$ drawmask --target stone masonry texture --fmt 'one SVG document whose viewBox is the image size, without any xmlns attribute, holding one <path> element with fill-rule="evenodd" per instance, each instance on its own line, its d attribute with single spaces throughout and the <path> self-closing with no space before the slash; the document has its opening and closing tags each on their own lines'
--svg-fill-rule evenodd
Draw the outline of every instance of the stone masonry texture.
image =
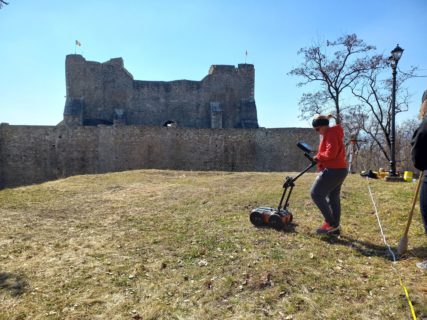
<svg viewBox="0 0 427 320">
<path fill-rule="evenodd" d="M 19 126 L 0 124 L 0 188 L 11 187 L 42 182 L 79 174 L 90 174 L 139 169 L 209 170 L 226 171 L 299 171 L 308 165 L 308 160 L 304 158 L 303 152 L 296 147 L 297 142 L 303 140 L 315 147 L 318 143 L 318 137 L 312 129 L 300 128 L 260 129 L 201 129 L 176 127 L 124 126 L 109 126 L 105 125 L 91 126 Z"/>
<path fill-rule="evenodd" d="M 212 65 L 207 76 L 200 81 L 179 80 L 166 82 L 162 81 L 146 81 L 134 80 L 132 75 L 125 69 L 122 58 L 115 58 L 103 63 L 87 61 L 80 55 L 75 54 L 66 56 L 66 101 L 64 109 L 64 124 L 71 125 L 95 126 L 99 124 L 110 125 L 114 123 L 133 125 L 163 126 L 169 124 L 179 127 L 194 128 L 258 128 L 257 113 L 254 95 L 254 81 L 255 73 L 254 66 L 250 64 L 239 64 L 237 68 L 229 65 Z"/>
<path fill-rule="evenodd" d="M 124 67 L 122 58 L 112 59 L 104 63 L 87 61 L 80 55 L 67 55 L 66 60 L 66 88 L 67 96 L 64 111 L 64 120 L 56 126 L 14 126 L 0 123 L 0 188 L 20 186 L 76 175 L 142 169 L 204 170 L 229 171 L 300 171 L 307 165 L 307 161 L 296 145 L 301 140 L 316 146 L 319 139 L 312 129 L 296 128 L 264 129 L 258 127 L 257 112 L 254 97 L 254 65 L 240 63 L 237 68 L 229 65 L 212 65 L 207 76 L 200 81 L 179 80 L 170 82 L 154 81 L 136 81 Z"/>
</svg>

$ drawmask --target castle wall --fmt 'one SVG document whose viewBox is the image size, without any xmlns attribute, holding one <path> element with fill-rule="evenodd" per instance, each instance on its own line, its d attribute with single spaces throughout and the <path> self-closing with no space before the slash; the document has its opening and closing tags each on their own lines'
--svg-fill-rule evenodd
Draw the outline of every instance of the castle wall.
<svg viewBox="0 0 427 320">
<path fill-rule="evenodd" d="M 64 114 L 65 123 L 80 124 L 90 124 L 94 120 L 101 120 L 105 123 L 113 123 L 116 116 L 116 110 L 122 110 L 124 114 L 124 123 L 131 125 L 144 125 L 159 126 L 168 121 L 174 121 L 179 127 L 198 128 L 211 128 L 212 109 L 211 102 L 218 103 L 221 113 L 221 123 L 224 128 L 258 127 L 256 108 L 254 97 L 254 66 L 249 64 L 241 64 L 237 67 L 224 65 L 212 65 L 208 75 L 200 81 L 179 80 L 167 82 L 161 81 L 144 81 L 134 80 L 131 74 L 125 69 L 121 57 L 103 63 L 87 61 L 80 55 L 68 55 L 66 59 L 66 77 L 67 99 Z"/>
<path fill-rule="evenodd" d="M 13 126 L 2 124 L 0 128 L 0 187 L 10 187 L 41 182 L 79 174 L 100 173 L 138 169 L 212 170 L 225 171 L 300 171 L 309 163 L 295 144 L 302 139 L 316 147 L 318 138 L 311 129 L 297 128 L 265 129 L 203 129 L 131 126 L 89 126 L 85 127 L 49 126 Z"/>
</svg>

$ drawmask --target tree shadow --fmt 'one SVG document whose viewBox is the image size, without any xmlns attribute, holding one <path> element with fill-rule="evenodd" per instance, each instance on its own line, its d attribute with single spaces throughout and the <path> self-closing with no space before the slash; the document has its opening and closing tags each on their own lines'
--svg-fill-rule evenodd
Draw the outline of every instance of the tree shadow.
<svg viewBox="0 0 427 320">
<path fill-rule="evenodd" d="M 28 284 L 24 278 L 22 276 L 13 274 L 8 272 L 0 272 L 0 290 L 3 290 L 9 293 L 10 295 L 15 297 L 23 294 L 28 286 Z"/>
</svg>

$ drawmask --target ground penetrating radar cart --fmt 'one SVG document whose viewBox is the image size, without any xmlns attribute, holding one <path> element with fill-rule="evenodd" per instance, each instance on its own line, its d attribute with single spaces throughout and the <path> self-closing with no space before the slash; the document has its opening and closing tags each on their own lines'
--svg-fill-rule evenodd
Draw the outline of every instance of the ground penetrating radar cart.
<svg viewBox="0 0 427 320">
<path fill-rule="evenodd" d="M 278 206 L 277 208 L 267 207 L 259 207 L 252 210 L 250 214 L 250 222 L 256 226 L 270 226 L 278 230 L 282 230 L 292 222 L 293 218 L 292 213 L 288 210 L 289 200 L 293 189 L 295 185 L 295 181 L 306 172 L 316 165 L 316 161 L 312 157 L 313 149 L 309 145 L 303 142 L 298 142 L 297 146 L 304 152 L 304 156 L 310 161 L 310 165 L 307 167 L 295 177 L 286 176 L 283 186 L 284 190 Z M 282 205 L 285 198 L 286 198 L 284 205 Z"/>
</svg>

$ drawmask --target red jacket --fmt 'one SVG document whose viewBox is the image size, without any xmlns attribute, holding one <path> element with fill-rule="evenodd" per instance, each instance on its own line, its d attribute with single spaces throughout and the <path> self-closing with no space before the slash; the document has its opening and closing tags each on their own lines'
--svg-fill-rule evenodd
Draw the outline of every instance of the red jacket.
<svg viewBox="0 0 427 320">
<path fill-rule="evenodd" d="M 316 157 L 318 164 L 318 170 L 320 171 L 326 168 L 347 168 L 347 164 L 345 152 L 345 148 L 343 139 L 344 137 L 344 133 L 343 129 L 340 125 L 336 125 L 328 128 L 328 129 L 324 134 L 322 139 L 319 145 L 319 149 Z"/>
</svg>

